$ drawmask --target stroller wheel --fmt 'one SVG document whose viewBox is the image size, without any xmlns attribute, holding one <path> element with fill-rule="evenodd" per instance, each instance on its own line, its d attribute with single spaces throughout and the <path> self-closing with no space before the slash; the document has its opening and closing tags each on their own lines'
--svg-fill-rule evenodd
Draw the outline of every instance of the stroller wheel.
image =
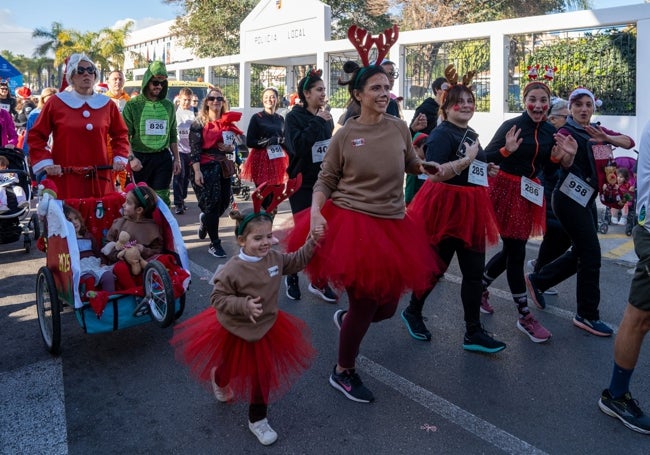
<svg viewBox="0 0 650 455">
<path fill-rule="evenodd" d="M 608 223 L 606 222 L 602 222 L 599 227 L 599 232 L 603 234 L 607 234 L 608 230 Z"/>
<path fill-rule="evenodd" d="M 60 314 L 62 310 L 61 303 L 58 298 L 58 294 L 52 272 L 46 267 L 41 267 L 37 274 L 36 289 L 36 303 L 38 319 L 42 337 L 45 344 L 46 348 L 51 354 L 56 355 L 60 354 L 61 336 L 61 318 Z"/>
</svg>

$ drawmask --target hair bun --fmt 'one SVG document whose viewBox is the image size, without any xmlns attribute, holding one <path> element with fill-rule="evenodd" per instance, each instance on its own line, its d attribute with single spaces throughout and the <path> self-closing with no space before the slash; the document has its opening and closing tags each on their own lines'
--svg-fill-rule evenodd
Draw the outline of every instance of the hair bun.
<svg viewBox="0 0 650 455">
<path fill-rule="evenodd" d="M 359 69 L 359 65 L 355 62 L 353 61 L 348 61 L 343 65 L 343 69 L 346 74 L 350 74 Z"/>
</svg>

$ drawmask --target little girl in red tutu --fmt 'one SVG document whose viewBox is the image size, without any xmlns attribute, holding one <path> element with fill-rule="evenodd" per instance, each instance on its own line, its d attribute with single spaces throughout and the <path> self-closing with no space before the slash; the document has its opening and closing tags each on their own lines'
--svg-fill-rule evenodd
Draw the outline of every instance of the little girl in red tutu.
<svg viewBox="0 0 650 455">
<path fill-rule="evenodd" d="M 210 381 L 216 400 L 223 402 L 239 399 L 249 401 L 249 428 L 263 445 L 269 445 L 277 441 L 277 434 L 270 426 L 267 419 L 267 404 L 284 394 L 301 374 L 309 368 L 315 355 L 310 339 L 309 329 L 303 321 L 278 309 L 278 298 L 283 275 L 296 273 L 304 268 L 312 256 L 316 245 L 314 236 L 310 236 L 304 245 L 295 253 L 281 253 L 272 249 L 272 215 L 264 211 L 253 211 L 245 215 L 235 213 L 237 241 L 241 247 L 240 253 L 228 261 L 214 276 L 214 288 L 210 298 L 212 307 L 175 327 L 175 333 L 171 343 L 176 349 L 176 357 L 188 366 L 195 377 L 201 381 Z"/>
</svg>

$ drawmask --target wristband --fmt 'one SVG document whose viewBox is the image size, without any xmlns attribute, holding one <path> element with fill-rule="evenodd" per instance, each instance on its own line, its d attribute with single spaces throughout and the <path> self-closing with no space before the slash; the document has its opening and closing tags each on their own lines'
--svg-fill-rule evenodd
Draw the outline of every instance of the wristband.
<svg viewBox="0 0 650 455">
<path fill-rule="evenodd" d="M 503 147 L 501 147 L 499 151 L 502 156 L 507 157 L 512 153 L 507 150 L 505 146 Z"/>
</svg>

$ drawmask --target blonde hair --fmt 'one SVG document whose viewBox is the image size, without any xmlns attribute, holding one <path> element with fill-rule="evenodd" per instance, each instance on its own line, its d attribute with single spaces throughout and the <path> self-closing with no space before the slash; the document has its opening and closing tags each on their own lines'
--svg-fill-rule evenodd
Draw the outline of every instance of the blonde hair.
<svg viewBox="0 0 650 455">
<path fill-rule="evenodd" d="M 220 94 L 215 96 L 219 96 L 224 97 L 222 104 L 221 112 L 219 112 L 218 117 L 219 118 L 225 113 L 229 111 L 229 107 L 228 103 L 223 94 L 223 90 L 218 86 L 210 89 L 207 94 L 205 98 L 203 99 L 201 107 L 198 113 L 197 118 L 201 124 L 205 125 L 210 122 L 208 101 L 208 97 L 213 96 L 212 93 L 216 92 Z"/>
<path fill-rule="evenodd" d="M 48 98 L 52 96 L 57 93 L 59 93 L 57 89 L 53 87 L 45 87 L 41 92 L 37 107 L 37 108 L 42 109 L 46 101 L 46 98 Z"/>
</svg>

